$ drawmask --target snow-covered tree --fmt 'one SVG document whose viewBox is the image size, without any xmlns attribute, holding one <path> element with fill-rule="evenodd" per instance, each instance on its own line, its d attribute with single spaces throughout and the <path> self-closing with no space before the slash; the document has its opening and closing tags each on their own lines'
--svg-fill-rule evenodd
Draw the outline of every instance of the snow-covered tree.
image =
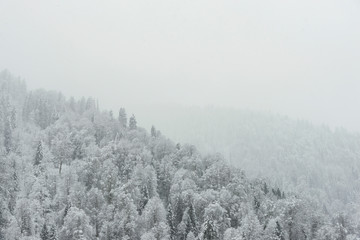
<svg viewBox="0 0 360 240">
<path fill-rule="evenodd" d="M 54 225 L 52 225 L 49 231 L 49 236 L 48 240 L 58 240 L 57 231 L 56 226 Z"/>
<path fill-rule="evenodd" d="M 0 240 L 5 240 L 5 231 L 7 224 L 7 222 L 5 218 L 5 207 L 3 203 L 3 201 L 0 197 Z"/>
<path fill-rule="evenodd" d="M 107 240 L 124 239 L 188 240 L 200 239 L 239 240 L 249 239 L 298 240 L 352 240 L 359 236 L 360 228 L 357 188 L 360 165 L 356 161 L 360 155 L 360 137 L 340 131 L 333 132 L 293 123 L 279 124 L 288 130 L 276 127 L 276 131 L 265 128 L 258 131 L 252 126 L 242 121 L 229 133 L 224 126 L 218 128 L 223 130 L 222 135 L 233 136 L 240 129 L 250 137 L 239 146 L 235 145 L 245 167 L 266 158 L 267 162 L 263 163 L 268 171 L 291 169 L 277 181 L 248 178 L 243 171 L 231 165 L 219 154 L 202 155 L 193 145 L 175 144 L 153 128 L 148 134 L 145 129 L 138 127 L 134 116 L 127 125 L 125 109 L 119 112 L 119 119 L 114 119 L 108 111 L 100 111 L 94 99 L 66 100 L 61 94 L 42 90 L 29 93 L 8 75 L 0 73 L 0 240 L 20 240 L 47 239 L 51 240 L 94 239 Z M 340 158 L 349 169 L 343 169 L 346 174 L 335 172 Z M 269 136 L 257 142 L 251 142 L 263 134 Z M 321 165 L 317 159 L 334 164 L 330 166 Z M 318 188 L 322 183 L 326 191 L 318 192 Z M 313 174 L 324 168 L 324 175 Z M 299 164 L 299 159 L 306 159 L 306 164 Z M 274 121 L 264 121 L 271 127 Z M 258 176 L 266 176 L 267 171 Z M 309 134 L 303 134 L 304 128 Z"/>
<path fill-rule="evenodd" d="M 124 108 L 120 108 L 119 113 L 118 119 L 120 123 L 120 126 L 124 128 L 128 127 L 127 126 L 127 117 L 126 112 Z"/>
<path fill-rule="evenodd" d="M 251 240 L 260 239 L 260 237 L 262 233 L 262 229 L 259 221 L 257 217 L 254 212 L 250 210 L 243 220 L 242 219 L 242 224 L 240 230 L 244 240 Z"/>
<path fill-rule="evenodd" d="M 142 220 L 144 224 L 144 232 L 147 233 L 152 232 L 153 236 L 155 236 L 155 240 L 156 239 L 160 240 L 161 239 L 165 240 L 170 238 L 169 229 L 167 222 L 166 215 L 166 211 L 161 200 L 157 197 L 152 197 L 148 202 L 145 207 L 144 211 L 142 215 Z"/>
<path fill-rule="evenodd" d="M 4 130 L 4 146 L 7 154 L 9 154 L 12 149 L 13 146 L 12 145 L 13 143 L 12 130 L 11 126 L 10 121 L 9 119 L 5 119 Z"/>
<path fill-rule="evenodd" d="M 41 240 L 49 240 L 50 237 L 49 234 L 48 228 L 46 223 L 44 223 L 40 233 L 40 236 Z"/>
<path fill-rule="evenodd" d="M 91 239 L 93 236 L 93 229 L 90 223 L 89 217 L 86 215 L 84 211 L 75 207 L 71 207 L 68 212 L 64 220 L 64 224 L 60 232 L 60 240 L 67 240 L 87 238 Z"/>
<path fill-rule="evenodd" d="M 35 156 L 34 163 L 35 166 L 40 165 L 43 159 L 43 152 L 42 141 L 39 141 L 37 147 Z"/>
<path fill-rule="evenodd" d="M 134 115 L 132 115 L 129 120 L 129 129 L 133 130 L 137 128 L 137 123 L 136 119 Z"/>
</svg>

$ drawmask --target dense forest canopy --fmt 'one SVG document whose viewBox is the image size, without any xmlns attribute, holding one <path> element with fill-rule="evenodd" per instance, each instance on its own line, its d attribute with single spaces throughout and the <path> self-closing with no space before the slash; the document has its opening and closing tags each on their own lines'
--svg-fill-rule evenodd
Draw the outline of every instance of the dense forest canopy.
<svg viewBox="0 0 360 240">
<path fill-rule="evenodd" d="M 296 120 L 283 116 L 267 112 L 258 112 L 247 110 L 239 110 L 216 107 L 203 107 L 159 106 L 147 111 L 141 108 L 136 109 L 140 118 L 145 125 L 155 124 L 161 127 L 162 132 L 176 141 L 193 143 L 202 153 L 212 153 L 219 152 L 223 154 L 226 160 L 244 170 L 249 178 L 260 177 L 288 192 L 300 192 L 312 198 L 320 204 L 324 205 L 331 214 L 346 211 L 353 212 L 353 205 L 360 203 L 360 133 L 350 132 L 343 128 L 331 128 L 324 125 L 316 125 L 304 120 Z"/>
<path fill-rule="evenodd" d="M 29 239 L 53 240 L 92 239 L 110 240 L 115 239 L 168 240 L 215 239 L 233 240 L 238 239 L 250 240 L 254 239 L 301 240 L 309 239 L 326 240 L 358 239 L 360 235 L 359 204 L 354 204 L 351 212 L 333 213 L 322 204 L 300 191 L 290 190 L 261 178 L 248 178 L 243 171 L 227 164 L 220 154 L 203 155 L 192 145 L 171 142 L 154 127 L 148 131 L 138 126 L 136 116 L 128 114 L 124 108 L 120 108 L 118 113 L 99 109 L 97 102 L 93 98 L 67 99 L 61 93 L 42 90 L 27 91 L 25 83 L 21 79 L 13 77 L 8 71 L 2 71 L 0 78 L 0 240 Z"/>
</svg>

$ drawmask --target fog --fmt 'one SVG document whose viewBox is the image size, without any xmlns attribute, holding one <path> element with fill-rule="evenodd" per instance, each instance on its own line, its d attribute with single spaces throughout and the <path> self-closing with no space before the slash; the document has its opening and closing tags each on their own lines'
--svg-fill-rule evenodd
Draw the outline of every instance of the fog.
<svg viewBox="0 0 360 240">
<path fill-rule="evenodd" d="M 334 239 L 341 240 L 360 240 L 360 0 L 146 0 L 0 0 L 0 239 L 15 240 L 21 239 L 62 240 L 76 239 L 187 240 L 279 239 L 316 240 Z"/>
<path fill-rule="evenodd" d="M 356 0 L 337 1 L 333 0 L 314 0 L 236 1 L 193 0 L 177 1 L 170 0 L 136 1 L 32 0 L 0 0 L 0 69 L 7 69 L 25 79 L 30 89 L 41 88 L 60 90 L 67 96 L 93 96 L 99 99 L 101 107 L 117 110 L 121 105 L 133 112 L 146 106 L 163 105 L 206 106 L 210 105 L 244 109 L 265 110 L 332 126 L 343 126 L 352 130 L 360 131 L 360 115 L 359 111 L 360 95 L 360 13 L 360 2 Z"/>
</svg>

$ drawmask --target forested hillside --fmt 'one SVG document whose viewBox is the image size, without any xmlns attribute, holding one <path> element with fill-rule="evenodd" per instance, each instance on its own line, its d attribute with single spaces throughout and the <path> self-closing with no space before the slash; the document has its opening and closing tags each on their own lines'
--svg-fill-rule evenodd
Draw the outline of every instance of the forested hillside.
<svg viewBox="0 0 360 240">
<path fill-rule="evenodd" d="M 186 240 L 203 239 L 250 240 L 254 239 L 299 240 L 311 239 L 324 240 L 335 240 L 356 239 L 360 237 L 360 224 L 355 215 L 329 213 L 324 206 L 300 191 L 292 191 L 259 178 L 249 179 L 242 170 L 228 165 L 219 154 L 203 155 L 194 146 L 183 143 L 173 143 L 153 127 L 149 132 L 137 125 L 137 119 L 123 108 L 117 113 L 100 109 L 93 98 L 67 99 L 60 93 L 41 90 L 27 91 L 24 82 L 4 70 L 0 76 L 0 239 L 12 240 L 19 239 L 63 240 L 82 239 Z M 275 157 L 259 148 L 259 154 L 267 155 L 271 161 Z M 282 164 L 294 164 L 290 158 Z M 308 146 L 318 149 L 311 141 Z M 324 149 L 322 155 L 331 154 Z M 339 174 L 335 179 L 347 177 Z M 310 136 L 313 130 L 309 127 Z"/>
<path fill-rule="evenodd" d="M 226 160 L 244 170 L 249 177 L 258 177 L 266 179 L 275 185 L 288 192 L 300 192 L 322 205 L 331 214 L 337 214 L 344 211 L 355 213 L 354 206 L 360 205 L 360 134 L 350 132 L 341 128 L 330 129 L 326 126 L 313 124 L 303 120 L 294 120 L 290 118 L 270 113 L 212 107 L 201 108 L 197 107 L 187 108 L 189 107 L 163 107 L 153 108 L 149 111 L 138 109 L 139 114 L 146 124 L 154 123 L 160 126 L 165 134 L 178 141 L 192 142 L 201 152 L 208 153 L 221 152 Z"/>
</svg>

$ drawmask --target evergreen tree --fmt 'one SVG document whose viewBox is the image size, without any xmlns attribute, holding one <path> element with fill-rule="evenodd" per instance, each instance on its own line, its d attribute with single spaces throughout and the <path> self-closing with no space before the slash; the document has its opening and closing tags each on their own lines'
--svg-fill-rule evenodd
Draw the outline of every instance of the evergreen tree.
<svg viewBox="0 0 360 240">
<path fill-rule="evenodd" d="M 254 208 L 256 212 L 259 210 L 260 206 L 261 205 L 259 200 L 255 197 L 254 198 Z"/>
<path fill-rule="evenodd" d="M 43 159 L 43 149 L 41 140 L 40 140 L 37 146 L 37 148 L 35 158 L 34 164 L 35 166 L 40 165 Z"/>
<path fill-rule="evenodd" d="M 49 240 L 49 234 L 48 229 L 46 223 L 44 223 L 43 226 L 42 231 L 41 229 L 40 236 L 41 240 Z"/>
<path fill-rule="evenodd" d="M 184 204 L 182 199 L 181 196 L 178 196 L 177 199 L 175 206 L 175 210 L 174 215 L 175 213 L 174 219 L 175 225 L 178 225 L 182 220 L 184 212 Z"/>
<path fill-rule="evenodd" d="M 4 231 L 6 227 L 7 223 L 7 222 L 5 218 L 4 206 L 3 205 L 1 199 L 0 202 L 0 240 L 5 240 Z"/>
<path fill-rule="evenodd" d="M 138 211 L 141 216 L 142 212 L 149 200 L 149 192 L 147 186 L 142 186 L 140 191 L 141 193 L 141 197 L 139 206 Z"/>
<path fill-rule="evenodd" d="M 170 238 L 171 240 L 175 239 L 176 235 L 176 227 L 174 223 L 174 218 L 171 204 L 168 205 L 167 216 L 167 221 L 169 228 Z"/>
<path fill-rule="evenodd" d="M 8 204 L 9 211 L 13 214 L 15 209 L 16 204 L 16 200 L 19 189 L 19 181 L 17 173 L 16 163 L 15 158 L 12 163 L 12 174 L 11 181 L 9 184 L 9 198 L 10 200 Z"/>
<path fill-rule="evenodd" d="M 151 129 L 151 136 L 154 138 L 158 137 L 157 136 L 156 130 L 154 126 L 152 126 Z"/>
<path fill-rule="evenodd" d="M 282 230 L 280 225 L 278 221 L 276 221 L 276 225 L 275 234 L 278 240 L 285 240 L 285 238 L 284 238 Z"/>
<path fill-rule="evenodd" d="M 14 107 L 11 111 L 10 120 L 10 124 L 12 129 L 15 129 L 16 127 L 16 110 Z"/>
<path fill-rule="evenodd" d="M 58 240 L 56 226 L 54 225 L 52 225 L 49 232 L 49 236 L 48 240 Z"/>
<path fill-rule="evenodd" d="M 265 195 L 269 192 L 268 187 L 265 181 L 264 185 L 263 190 L 265 194 Z"/>
<path fill-rule="evenodd" d="M 124 108 L 120 108 L 119 113 L 118 119 L 120 123 L 121 127 L 126 128 L 127 126 L 127 117 L 126 112 Z"/>
<path fill-rule="evenodd" d="M 194 234 L 197 235 L 197 222 L 194 208 L 192 203 L 190 203 L 190 205 L 187 212 L 188 212 L 188 221 L 187 226 L 188 230 L 187 233 L 191 232 L 190 231 Z"/>
<path fill-rule="evenodd" d="M 64 222 L 64 220 L 66 217 L 71 207 L 71 202 L 67 202 L 65 207 L 62 219 L 62 222 Z"/>
<path fill-rule="evenodd" d="M 215 240 L 219 239 L 217 232 L 215 228 L 214 222 L 212 220 L 208 219 L 207 219 L 203 225 L 203 229 L 202 233 L 200 237 L 201 240 Z"/>
<path fill-rule="evenodd" d="M 25 236 L 30 236 L 32 232 L 31 219 L 29 209 L 25 209 L 24 213 L 23 211 L 20 217 L 20 229 L 21 233 Z M 27 205 L 26 207 L 28 207 Z"/>
<path fill-rule="evenodd" d="M 4 145 L 6 153 L 7 154 L 9 154 L 12 148 L 12 130 L 10 122 L 8 118 L 5 119 L 4 132 Z"/>
<path fill-rule="evenodd" d="M 137 214 L 136 207 L 133 203 L 131 199 L 126 200 L 130 202 L 127 202 L 125 207 L 121 213 L 121 221 L 120 226 L 122 233 L 124 237 L 123 239 L 135 239 L 137 234 L 136 230 L 136 226 Z"/>
<path fill-rule="evenodd" d="M 129 127 L 132 131 L 133 130 L 137 128 L 137 123 L 136 119 L 134 115 L 132 115 L 129 120 Z"/>
<path fill-rule="evenodd" d="M 262 229 L 262 227 L 260 223 L 256 214 L 251 210 L 247 214 L 242 221 L 241 232 L 243 236 L 244 240 L 246 240 L 259 239 L 261 235 Z"/>
</svg>

